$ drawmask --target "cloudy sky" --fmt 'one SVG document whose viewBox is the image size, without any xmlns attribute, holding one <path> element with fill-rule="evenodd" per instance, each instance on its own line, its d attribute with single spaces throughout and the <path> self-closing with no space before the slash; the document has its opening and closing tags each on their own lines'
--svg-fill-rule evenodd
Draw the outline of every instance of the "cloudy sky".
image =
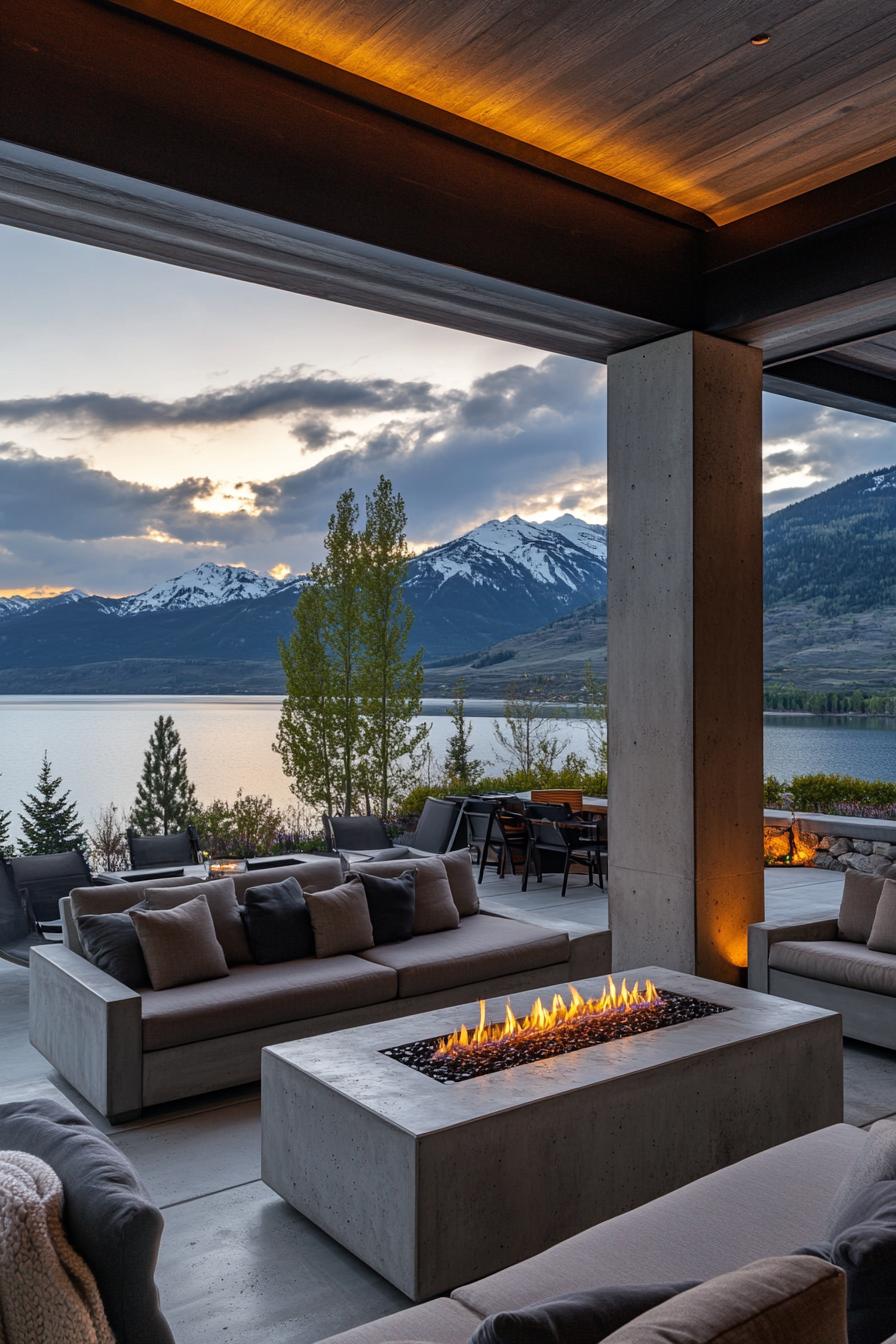
<svg viewBox="0 0 896 1344">
<path fill-rule="evenodd" d="M 320 555 L 321 537 L 337 494 L 349 485 L 362 495 L 383 471 L 406 498 L 414 547 L 441 541 L 493 516 L 515 512 L 539 520 L 569 509 L 583 517 L 606 522 L 605 369 L 579 361 L 0 227 L 0 282 L 4 296 L 3 356 L 0 362 L 0 594 L 79 588 L 111 594 L 130 593 L 206 560 L 246 565 L 278 575 L 300 571 Z M 770 396 L 764 398 L 767 507 L 779 507 L 852 475 L 896 461 L 896 425 Z"/>
</svg>

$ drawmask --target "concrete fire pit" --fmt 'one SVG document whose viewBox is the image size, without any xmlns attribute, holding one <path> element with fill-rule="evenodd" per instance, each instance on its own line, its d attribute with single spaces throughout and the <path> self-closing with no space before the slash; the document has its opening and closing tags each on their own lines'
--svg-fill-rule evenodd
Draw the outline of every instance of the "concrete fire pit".
<svg viewBox="0 0 896 1344">
<path fill-rule="evenodd" d="M 842 1048 L 839 1016 L 823 1010 L 649 966 L 625 973 L 629 983 L 650 977 L 659 989 L 703 999 L 727 1011 L 446 1085 L 381 1052 L 476 1024 L 478 1005 L 456 1007 L 267 1048 L 262 1063 L 262 1177 L 290 1204 L 416 1301 L 424 1299 L 523 1259 L 562 1239 L 746 1156 L 842 1119 Z M 509 996 L 515 1014 L 526 1014 L 535 991 Z M 599 997 L 607 981 L 600 977 L 577 985 L 585 996 Z M 488 1001 L 488 1020 L 504 1017 L 505 999 Z M 568 987 L 561 985 L 538 991 L 545 1001 Z"/>
</svg>

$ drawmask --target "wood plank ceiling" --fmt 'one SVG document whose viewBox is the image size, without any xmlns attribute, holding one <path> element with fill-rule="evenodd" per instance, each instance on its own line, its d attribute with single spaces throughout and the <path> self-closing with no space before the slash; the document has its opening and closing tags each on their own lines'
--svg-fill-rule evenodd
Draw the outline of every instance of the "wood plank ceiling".
<svg viewBox="0 0 896 1344">
<path fill-rule="evenodd" d="M 183 0 L 194 9 L 490 128 L 704 212 L 722 225 L 896 154 L 896 0 L 620 0 L 282 0 Z M 754 47 L 751 36 L 767 31 L 769 43 Z"/>
</svg>

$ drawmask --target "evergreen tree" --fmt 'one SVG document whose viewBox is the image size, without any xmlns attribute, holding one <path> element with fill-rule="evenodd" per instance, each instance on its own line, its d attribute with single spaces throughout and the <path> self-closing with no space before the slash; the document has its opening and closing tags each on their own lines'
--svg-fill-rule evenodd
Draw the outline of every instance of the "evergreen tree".
<svg viewBox="0 0 896 1344">
<path fill-rule="evenodd" d="M 447 744 L 445 762 L 445 773 L 450 787 L 468 791 L 475 788 L 482 776 L 481 763 L 473 758 L 471 744 L 472 726 L 465 716 L 465 688 L 463 678 L 455 683 L 450 713 L 452 731 Z"/>
<path fill-rule="evenodd" d="M 407 646 L 414 614 L 405 600 L 402 588 L 410 555 L 406 540 L 406 512 L 402 497 L 394 493 L 390 482 L 381 475 L 373 494 L 366 499 L 366 522 L 360 537 L 360 651 L 357 682 L 362 732 L 362 761 L 360 773 L 367 796 L 380 816 L 388 815 L 392 798 L 408 789 L 418 776 L 420 750 L 428 738 L 429 724 L 413 725 L 413 719 L 421 713 L 423 680 L 422 649 L 408 657 Z"/>
<path fill-rule="evenodd" d="M 137 785 L 137 795 L 130 814 L 130 822 L 142 835 L 165 834 L 185 829 L 196 808 L 195 788 L 188 778 L 186 753 L 171 716 L 160 715 L 154 724 L 148 748 L 145 753 L 142 775 Z"/>
<path fill-rule="evenodd" d="M 10 832 L 10 812 L 0 809 L 0 857 L 6 857 L 10 856 L 12 852 Z"/>
<path fill-rule="evenodd" d="M 19 850 L 24 855 L 38 855 L 64 852 L 85 847 L 85 837 L 82 825 L 78 817 L 76 805 L 72 802 L 68 791 L 60 792 L 62 782 L 61 777 L 54 777 L 45 751 L 35 791 L 27 796 L 22 805 L 20 816 L 22 836 L 19 843 Z"/>
</svg>

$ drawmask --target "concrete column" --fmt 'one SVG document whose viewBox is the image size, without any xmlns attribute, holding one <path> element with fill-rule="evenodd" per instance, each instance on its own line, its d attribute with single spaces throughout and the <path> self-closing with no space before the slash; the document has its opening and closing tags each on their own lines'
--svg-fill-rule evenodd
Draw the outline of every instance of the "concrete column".
<svg viewBox="0 0 896 1344">
<path fill-rule="evenodd" d="M 608 370 L 608 510 L 609 520 L 608 675 L 609 697 L 609 896 L 614 968 L 656 964 L 735 983 L 746 963 L 746 927 L 764 916 L 762 853 L 762 641 L 761 360 L 759 350 L 689 331 L 609 358 Z"/>
</svg>

